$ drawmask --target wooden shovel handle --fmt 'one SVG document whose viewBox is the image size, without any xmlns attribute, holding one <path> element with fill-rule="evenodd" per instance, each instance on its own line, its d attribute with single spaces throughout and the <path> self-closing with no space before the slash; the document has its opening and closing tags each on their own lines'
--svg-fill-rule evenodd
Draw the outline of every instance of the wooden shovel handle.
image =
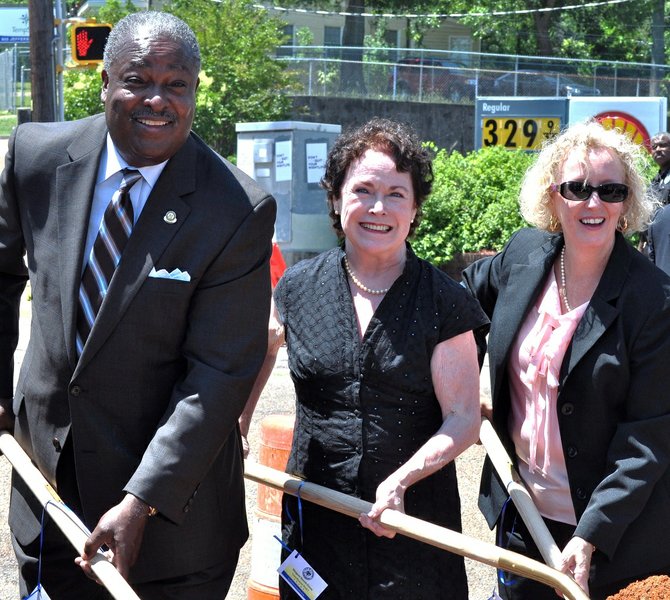
<svg viewBox="0 0 670 600">
<path fill-rule="evenodd" d="M 488 419 L 482 418 L 480 433 L 480 439 L 496 471 L 500 477 L 545 561 L 550 566 L 556 569 L 560 568 L 561 553 L 523 482 L 517 472 L 510 458 L 499 437 Z"/>
<path fill-rule="evenodd" d="M 588 597 L 572 578 L 546 565 L 522 555 L 433 524 L 391 509 L 386 509 L 378 520 L 386 527 L 406 536 L 497 568 L 534 579 L 561 591 L 569 600 L 588 600 Z M 371 503 L 316 484 L 303 481 L 293 476 L 249 460 L 245 460 L 245 478 L 278 489 L 337 512 L 356 518 L 362 513 L 367 513 L 373 507 Z"/>
<path fill-rule="evenodd" d="M 84 524 L 62 501 L 54 489 L 35 466 L 22 448 L 9 432 L 0 430 L 0 450 L 7 458 L 16 472 L 25 482 L 49 515 L 70 542 L 78 554 L 82 553 L 86 540 L 90 536 L 90 532 Z M 104 554 L 99 550 L 91 561 L 92 570 L 101 582 L 116 600 L 141 600 L 130 586 Z"/>
</svg>

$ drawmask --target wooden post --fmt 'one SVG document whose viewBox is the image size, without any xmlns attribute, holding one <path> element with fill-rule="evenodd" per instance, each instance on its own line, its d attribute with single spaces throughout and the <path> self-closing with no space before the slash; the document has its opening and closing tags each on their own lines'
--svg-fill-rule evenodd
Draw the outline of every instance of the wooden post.
<svg viewBox="0 0 670 600">
<path fill-rule="evenodd" d="M 29 0 L 29 37 L 31 68 L 31 75 L 32 119 L 36 122 L 55 122 L 55 89 L 53 45 L 54 33 L 54 16 L 52 0 Z"/>
</svg>

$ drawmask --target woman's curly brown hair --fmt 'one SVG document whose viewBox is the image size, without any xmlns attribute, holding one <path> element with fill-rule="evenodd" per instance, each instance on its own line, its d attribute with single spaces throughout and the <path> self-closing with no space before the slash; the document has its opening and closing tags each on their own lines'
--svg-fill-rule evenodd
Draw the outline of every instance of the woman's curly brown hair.
<svg viewBox="0 0 670 600">
<path fill-rule="evenodd" d="M 386 153 L 392 158 L 398 171 L 409 173 L 413 187 L 416 215 L 410 227 L 409 235 L 411 236 L 420 222 L 421 206 L 431 191 L 433 182 L 432 155 L 422 144 L 417 134 L 409 125 L 384 118 L 377 117 L 356 128 L 348 130 L 338 137 L 328 155 L 324 176 L 321 180 L 321 185 L 327 192 L 327 199 L 331 220 L 339 237 L 344 237 L 339 214 L 335 214 L 334 202 L 340 199 L 342 188 L 349 166 L 371 148 Z"/>
</svg>

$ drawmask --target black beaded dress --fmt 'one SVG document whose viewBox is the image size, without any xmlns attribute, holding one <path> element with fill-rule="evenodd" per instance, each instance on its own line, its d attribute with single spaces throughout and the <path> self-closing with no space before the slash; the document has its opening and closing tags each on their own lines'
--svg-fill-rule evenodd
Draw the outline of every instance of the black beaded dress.
<svg viewBox="0 0 670 600">
<path fill-rule="evenodd" d="M 342 261 L 344 253 L 340 247 L 291 267 L 275 289 L 275 302 L 285 327 L 290 371 L 297 395 L 296 422 L 287 471 L 310 481 L 373 502 L 378 484 L 404 463 L 439 429 L 443 418 L 432 385 L 430 362 L 434 347 L 440 342 L 489 323 L 476 301 L 456 282 L 415 255 L 408 245 L 404 273 L 397 279 L 376 310 L 363 337 L 359 338 L 355 311 Z M 304 501 L 285 495 L 282 519 L 284 541 L 292 550 L 296 548 L 329 585 L 319 600 L 434 599 L 467 600 L 467 583 L 462 557 L 398 535 L 394 539 L 378 538 L 353 519 Z M 452 463 L 408 489 L 405 496 L 406 513 L 458 531 L 462 530 L 455 467 Z M 281 598 L 296 598 L 296 594 L 280 581 Z"/>
</svg>

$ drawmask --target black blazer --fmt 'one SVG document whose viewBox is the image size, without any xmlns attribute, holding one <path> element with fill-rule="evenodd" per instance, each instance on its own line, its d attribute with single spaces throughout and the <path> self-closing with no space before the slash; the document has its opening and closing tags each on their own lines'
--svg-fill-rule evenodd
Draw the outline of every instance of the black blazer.
<svg viewBox="0 0 670 600">
<path fill-rule="evenodd" d="M 245 543 L 247 532 L 242 473 L 243 465 L 237 422 L 266 352 L 270 294 L 269 261 L 275 211 L 274 199 L 236 168 L 219 157 L 193 134 L 164 167 L 134 228 L 81 357 L 75 351 L 77 300 L 92 194 L 107 131 L 104 115 L 67 123 L 33 123 L 19 126 L 10 140 L 0 196 L 0 398 L 12 398 L 12 365 L 20 294 L 28 275 L 31 283 L 32 326 L 30 339 L 13 399 L 16 437 L 53 485 L 61 446 L 71 438 L 85 523 L 93 527 L 101 515 L 130 492 L 157 508 L 161 516 L 148 521 L 139 558 L 131 573 L 131 581 L 150 581 L 197 571 Z M 23 544 L 39 534 L 39 523 L 14 488 L 10 513 L 11 530 Z M 187 270 L 190 281 L 151 277 L 152 270 Z M 168 211 L 176 213 L 176 219 L 165 218 Z"/>
<path fill-rule="evenodd" d="M 660 268 L 670 275 L 670 206 L 663 206 L 656 214 L 653 221 L 649 227 L 647 234 L 648 252 L 649 258 Z"/>
<path fill-rule="evenodd" d="M 599 586 L 649 572 L 667 572 L 670 567 L 670 544 L 664 543 L 670 535 L 670 315 L 670 278 L 658 270 L 617 232 L 614 248 L 599 284 L 573 336 L 561 368 L 557 402 L 558 418 L 572 499 L 578 522 L 575 534 L 595 544 L 599 551 L 593 556 L 592 583 Z M 563 237 L 527 228 L 515 234 L 501 253 L 473 264 L 464 273 L 465 282 L 492 320 L 488 345 L 494 426 L 513 457 L 513 446 L 507 427 L 510 403 L 507 367 L 510 347 L 528 311 L 538 296 L 563 245 Z M 506 493 L 488 460 L 483 471 L 479 504 L 491 527 L 497 522 Z M 653 551 L 645 552 L 656 539 Z"/>
</svg>

